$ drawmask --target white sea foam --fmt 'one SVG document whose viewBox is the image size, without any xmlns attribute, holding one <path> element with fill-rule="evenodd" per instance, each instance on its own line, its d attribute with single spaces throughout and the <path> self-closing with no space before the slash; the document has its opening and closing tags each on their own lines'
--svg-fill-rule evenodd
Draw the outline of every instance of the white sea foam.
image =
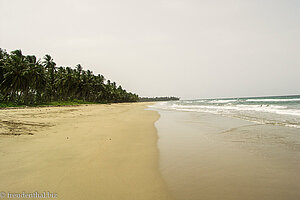
<svg viewBox="0 0 300 200">
<path fill-rule="evenodd" d="M 285 124 L 285 126 L 289 127 L 296 128 L 300 129 L 300 125 L 289 124 Z"/>
<path fill-rule="evenodd" d="M 248 99 L 245 101 L 250 102 L 287 102 L 296 101 L 300 101 L 300 98 L 294 98 L 290 99 Z"/>
<path fill-rule="evenodd" d="M 238 100 L 223 100 L 219 99 L 221 100 L 212 100 L 207 103 L 226 103 L 235 102 Z"/>
<path fill-rule="evenodd" d="M 186 101 L 182 101 L 183 103 L 188 104 L 193 104 L 195 102 L 190 100 L 184 100 Z M 196 102 L 198 103 L 205 102 L 203 100 L 199 100 L 199 101 Z"/>
<path fill-rule="evenodd" d="M 235 117 L 255 122 L 278 125 L 286 126 L 296 128 L 300 128 L 300 104 L 290 104 L 286 102 L 290 99 L 259 99 L 259 101 L 264 101 L 266 102 L 271 100 L 278 101 L 282 100 L 281 104 L 278 103 L 275 105 L 263 103 L 264 104 L 259 103 L 255 104 L 251 103 L 246 104 L 247 100 L 221 99 L 214 100 L 206 100 L 184 101 L 164 102 L 160 102 L 152 106 L 159 109 L 168 110 L 172 110 L 190 112 L 203 112 L 217 114 L 221 114 L 227 116 Z M 300 98 L 291 100 L 293 101 L 300 100 Z M 250 100 L 256 100 L 258 103 L 258 99 L 252 99 Z"/>
<path fill-rule="evenodd" d="M 279 114 L 288 115 L 300 116 L 300 110 L 290 109 L 286 109 L 286 107 L 285 106 L 271 105 L 228 105 L 224 106 L 202 105 L 180 105 L 174 104 L 169 107 L 172 109 L 179 110 L 184 109 L 187 111 L 195 111 L 195 110 L 204 112 L 206 111 L 219 113 L 223 111 L 249 111 L 262 112 Z"/>
</svg>

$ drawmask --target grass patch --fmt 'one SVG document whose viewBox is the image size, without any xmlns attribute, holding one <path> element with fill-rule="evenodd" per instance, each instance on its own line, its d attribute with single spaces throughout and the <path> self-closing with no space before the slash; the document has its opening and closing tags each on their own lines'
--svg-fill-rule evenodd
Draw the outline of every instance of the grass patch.
<svg viewBox="0 0 300 200">
<path fill-rule="evenodd" d="M 100 103 L 89 102 L 81 100 L 74 100 L 70 101 L 56 101 L 43 103 L 37 104 L 29 104 L 29 105 L 13 103 L 6 103 L 0 102 L 0 108 L 15 107 L 35 107 L 52 106 L 66 106 L 73 105 L 90 104 L 98 104 Z"/>
</svg>

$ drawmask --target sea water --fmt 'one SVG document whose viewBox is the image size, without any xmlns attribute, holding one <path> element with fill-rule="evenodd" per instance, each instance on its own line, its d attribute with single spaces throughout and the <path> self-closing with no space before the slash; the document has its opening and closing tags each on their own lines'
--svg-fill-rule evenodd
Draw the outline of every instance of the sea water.
<svg viewBox="0 0 300 200">
<path fill-rule="evenodd" d="M 227 98 L 208 99 L 186 100 L 163 102 L 158 103 L 154 107 L 159 109 L 172 110 L 194 112 L 205 112 L 239 118 L 250 121 L 263 124 L 269 124 L 292 127 L 300 129 L 300 95 L 295 95 L 291 96 L 281 96 L 261 97 Z"/>
</svg>

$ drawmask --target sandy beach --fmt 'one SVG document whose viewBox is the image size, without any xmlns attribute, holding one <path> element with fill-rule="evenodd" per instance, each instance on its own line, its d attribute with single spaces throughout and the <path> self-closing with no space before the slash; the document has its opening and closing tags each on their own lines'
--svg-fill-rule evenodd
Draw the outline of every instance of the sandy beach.
<svg viewBox="0 0 300 200">
<path fill-rule="evenodd" d="M 145 110 L 147 103 L 135 103 L 133 104 L 89 105 L 66 107 L 55 107 L 33 108 L 0 110 L 0 190 L 6 194 L 11 193 L 21 193 L 48 192 L 57 194 L 57 198 L 66 200 L 70 199 L 74 200 L 78 199 L 135 200 L 171 199 L 167 187 L 160 174 L 158 164 L 157 134 L 154 123 L 159 117 L 158 112 Z"/>
<path fill-rule="evenodd" d="M 253 200 L 257 199 L 274 200 L 298 200 L 300 196 L 299 189 L 300 183 L 299 170 L 300 162 L 298 129 L 272 125 L 256 124 L 248 121 L 206 113 L 181 112 L 166 110 L 152 110 L 146 109 L 149 103 L 126 103 L 106 105 L 87 105 L 62 107 L 25 108 L 0 110 L 0 195 L 39 193 L 41 196 L 44 192 L 57 195 L 54 199 L 68 199 L 145 200 L 166 199 L 189 200 L 196 200 L 200 199 L 213 200 L 222 199 L 226 200 L 241 199 Z"/>
</svg>

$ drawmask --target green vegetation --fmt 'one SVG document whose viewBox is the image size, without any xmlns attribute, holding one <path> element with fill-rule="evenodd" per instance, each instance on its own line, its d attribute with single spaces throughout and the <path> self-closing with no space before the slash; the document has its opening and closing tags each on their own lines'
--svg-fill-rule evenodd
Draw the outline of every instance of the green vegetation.
<svg viewBox="0 0 300 200">
<path fill-rule="evenodd" d="M 4 50 L 0 48 L 0 107 L 24 106 L 28 105 L 32 106 L 37 105 L 52 105 L 56 106 L 63 105 L 74 105 L 86 103 L 106 103 L 129 102 L 134 102 L 138 101 L 138 95 L 128 92 L 114 82 L 113 83 L 109 80 L 105 81 L 104 75 L 94 75 L 92 71 L 88 70 L 84 71 L 82 67 L 79 63 L 75 69 L 68 67 L 57 67 L 50 55 L 45 55 L 43 60 L 38 59 L 33 55 L 23 55 L 20 49 L 13 51 L 9 54 Z"/>
<path fill-rule="evenodd" d="M 22 103 L 14 103 L 8 102 L 0 103 L 0 108 L 15 107 L 24 107 L 28 106 L 33 107 L 53 106 L 65 106 L 72 105 L 89 104 L 95 104 L 95 102 L 88 102 L 80 100 L 74 100 L 70 101 L 55 101 L 43 103 L 39 103 L 27 105 Z"/>
<path fill-rule="evenodd" d="M 141 102 L 145 102 L 160 101 L 173 101 L 180 100 L 180 98 L 176 97 L 143 97 L 139 98 L 139 101 Z"/>
</svg>

